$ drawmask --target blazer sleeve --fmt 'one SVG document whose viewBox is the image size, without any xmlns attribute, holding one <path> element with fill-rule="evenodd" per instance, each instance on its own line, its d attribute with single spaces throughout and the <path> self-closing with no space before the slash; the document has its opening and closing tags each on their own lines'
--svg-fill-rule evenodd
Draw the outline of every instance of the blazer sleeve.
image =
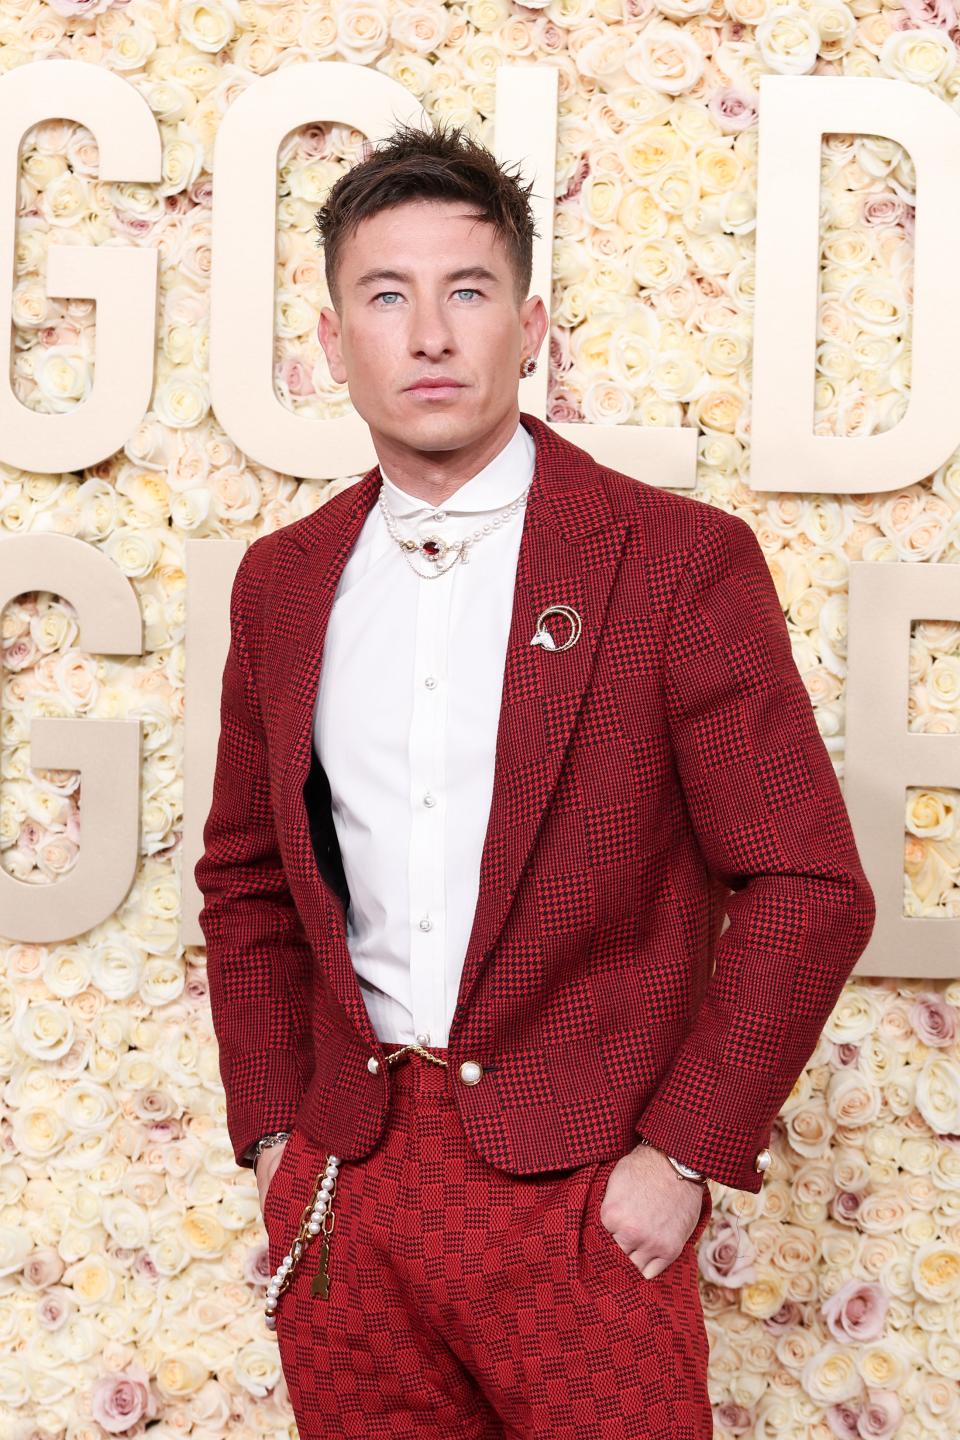
<svg viewBox="0 0 960 1440">
<path fill-rule="evenodd" d="M 764 1178 L 756 1163 L 781 1106 L 817 1044 L 825 1023 L 873 930 L 875 898 L 863 871 L 836 775 L 793 655 L 787 626 L 762 549 L 749 525 L 739 517 L 704 503 L 700 532 L 677 585 L 663 656 L 665 695 L 674 756 L 690 821 L 712 880 L 732 892 L 724 901 L 730 924 L 716 942 L 714 967 L 689 1030 L 635 1124 L 636 1134 L 721 1183 L 757 1193 Z"/>
<path fill-rule="evenodd" d="M 219 740 L 214 774 L 212 804 L 203 829 L 204 852 L 193 871 L 204 902 L 198 918 L 206 943 L 209 994 L 226 1102 L 227 1127 L 238 1165 L 252 1167 L 248 1150 L 264 1133 L 291 1128 L 313 1067 L 309 996 L 312 952 L 287 885 L 271 808 L 267 748 L 250 656 L 248 632 L 264 580 L 265 536 L 249 545 L 236 572 L 230 599 L 230 641 L 222 679 Z"/>
</svg>

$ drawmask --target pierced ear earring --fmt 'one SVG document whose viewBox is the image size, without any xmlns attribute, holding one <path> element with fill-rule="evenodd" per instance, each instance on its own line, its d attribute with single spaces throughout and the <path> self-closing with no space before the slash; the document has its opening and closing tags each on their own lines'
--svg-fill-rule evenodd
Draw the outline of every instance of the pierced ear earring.
<svg viewBox="0 0 960 1440">
<path fill-rule="evenodd" d="M 531 356 L 526 356 L 521 363 L 520 372 L 521 378 L 526 378 L 533 374 L 536 370 L 537 362 L 535 357 Z"/>
</svg>

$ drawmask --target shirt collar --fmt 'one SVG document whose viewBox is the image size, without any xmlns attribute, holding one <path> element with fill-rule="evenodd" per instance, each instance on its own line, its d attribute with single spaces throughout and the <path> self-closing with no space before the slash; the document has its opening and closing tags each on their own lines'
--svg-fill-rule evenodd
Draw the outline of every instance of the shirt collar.
<svg viewBox="0 0 960 1440">
<path fill-rule="evenodd" d="M 520 422 L 509 441 L 488 464 L 460 486 L 437 507 L 419 497 L 408 494 L 391 480 L 381 464 L 385 500 L 392 514 L 399 518 L 414 519 L 433 515 L 440 508 L 445 515 L 473 514 L 497 511 L 518 497 L 529 484 L 533 477 L 536 449 L 534 441 Z"/>
</svg>

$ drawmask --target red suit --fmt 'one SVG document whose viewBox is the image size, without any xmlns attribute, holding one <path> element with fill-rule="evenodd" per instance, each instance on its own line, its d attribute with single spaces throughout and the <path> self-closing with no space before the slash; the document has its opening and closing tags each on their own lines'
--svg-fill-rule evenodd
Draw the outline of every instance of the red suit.
<svg viewBox="0 0 960 1440">
<path fill-rule="evenodd" d="M 756 537 L 740 517 L 606 469 L 532 415 L 520 415 L 538 450 L 527 503 L 505 666 L 492 801 L 479 878 L 479 895 L 447 1051 L 450 1106 L 477 1162 L 512 1178 L 612 1161 L 644 1138 L 719 1182 L 756 1193 L 772 1125 L 871 933 L 875 910 L 834 772 L 796 665 L 775 587 Z M 234 581 L 213 802 L 195 875 L 206 902 L 201 912 L 229 1130 L 238 1160 L 260 1135 L 295 1123 L 298 1143 L 320 1164 L 326 1151 L 355 1163 L 372 1156 L 384 1131 L 397 1078 L 370 1023 L 346 945 L 345 889 L 323 772 L 312 750 L 312 714 L 337 578 L 381 485 L 377 467 L 310 515 L 252 543 Z M 556 653 L 531 643 L 539 612 L 551 604 L 573 606 L 583 621 L 577 644 Z M 276 1181 L 294 1187 L 297 1180 L 284 1160 Z"/>
</svg>

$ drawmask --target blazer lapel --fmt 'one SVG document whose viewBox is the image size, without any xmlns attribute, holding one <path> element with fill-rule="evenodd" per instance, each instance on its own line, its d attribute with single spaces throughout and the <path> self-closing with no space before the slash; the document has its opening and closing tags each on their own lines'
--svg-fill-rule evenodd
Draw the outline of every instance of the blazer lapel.
<svg viewBox="0 0 960 1440">
<path fill-rule="evenodd" d="M 555 434 L 546 423 L 524 413 L 520 419 L 536 440 L 537 452 L 535 473 L 528 497 L 518 558 L 513 608 L 505 659 L 491 804 L 480 865 L 478 900 L 463 967 L 451 1034 L 459 1024 L 477 980 L 498 939 L 558 780 L 566 749 L 591 678 L 610 594 L 629 530 L 629 521 L 612 510 L 596 463 L 587 454 Z M 574 606 L 582 621 L 580 637 L 570 649 L 551 651 L 531 643 L 539 614 L 553 603 Z"/>
<path fill-rule="evenodd" d="M 596 462 L 537 418 L 522 412 L 519 418 L 536 443 L 535 470 L 525 509 L 505 662 L 491 804 L 480 865 L 478 897 L 462 973 L 454 1028 L 499 935 L 559 777 L 564 754 L 592 674 L 609 598 L 630 524 L 612 510 Z M 279 694 L 271 698 L 278 716 L 272 742 L 276 747 L 283 820 L 291 840 L 292 865 L 321 891 L 333 987 L 349 1016 L 374 1049 L 379 1048 L 347 949 L 343 906 L 317 870 L 303 794 L 312 759 L 313 715 L 328 623 L 339 578 L 381 485 L 379 466 L 362 478 L 284 536 L 275 571 L 284 586 L 282 621 L 277 615 L 270 630 Z M 569 650 L 553 651 L 531 644 L 539 614 L 550 604 L 573 605 L 583 621 L 579 639 Z"/>
</svg>

